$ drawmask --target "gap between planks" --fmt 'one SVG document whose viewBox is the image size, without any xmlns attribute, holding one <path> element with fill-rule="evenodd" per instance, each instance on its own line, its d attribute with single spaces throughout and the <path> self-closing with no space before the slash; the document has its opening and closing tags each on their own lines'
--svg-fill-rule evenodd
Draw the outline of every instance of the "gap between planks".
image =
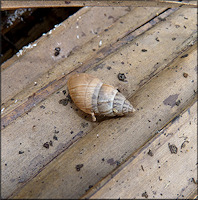
<svg viewBox="0 0 198 200">
<path fill-rule="evenodd" d="M 32 95 L 28 96 L 28 99 L 9 113 L 3 116 L 2 118 L 1 125 L 1 129 L 3 129 L 11 123 L 16 119 L 32 109 L 32 108 L 52 94 L 59 89 L 65 85 L 70 75 L 71 75 L 77 72 L 84 72 L 92 66 L 98 64 L 99 64 L 98 60 L 100 61 L 116 51 L 124 45 L 128 44 L 130 42 L 139 36 L 153 27 L 163 19 L 164 19 L 173 13 L 178 9 L 175 8 L 173 9 L 169 9 L 164 12 L 158 16 L 153 18 L 148 22 L 142 26 L 141 26 L 134 31 L 132 29 L 132 32 L 127 34 L 126 36 L 119 40 L 115 43 L 109 46 L 104 48 L 97 52 L 97 57 L 87 61 L 87 62 L 65 75 L 54 80 L 53 80 L 46 85 L 42 88 L 32 94 Z"/>
<path fill-rule="evenodd" d="M 76 196 L 82 194 L 82 188 L 87 187 L 87 185 L 94 181 L 92 178 L 82 183 L 77 181 L 78 177 L 78 173 L 75 172 L 75 166 L 79 161 L 87 164 L 83 168 L 84 173 L 90 173 L 89 172 L 89 168 L 94 169 L 94 171 L 101 170 L 103 165 L 100 162 L 100 158 L 105 155 L 107 160 L 111 156 L 116 160 L 116 156 L 121 157 L 114 147 L 116 144 L 127 149 L 122 149 L 122 153 L 129 150 L 129 144 L 127 145 L 123 143 L 123 139 L 127 137 L 128 138 L 126 142 L 133 141 L 135 145 L 138 139 L 142 133 L 144 136 L 144 141 L 142 145 L 157 131 L 156 128 L 163 127 L 162 125 L 155 126 L 154 129 L 150 130 L 152 134 L 146 136 L 142 131 L 142 129 L 147 127 L 141 127 L 141 131 L 136 130 L 140 125 L 138 120 L 140 116 L 144 117 L 142 119 L 145 123 L 148 116 L 144 116 L 140 113 L 144 112 L 138 107 L 145 106 L 144 113 L 150 116 L 149 111 L 152 107 L 151 102 L 156 106 L 161 104 L 161 100 L 156 98 L 154 93 L 158 93 L 163 90 L 166 97 L 167 91 L 172 91 L 169 95 L 179 91 L 182 83 L 186 86 L 180 94 L 183 102 L 181 108 L 176 108 L 171 111 L 166 110 L 167 115 L 168 113 L 167 119 L 162 119 L 166 115 L 161 112 L 161 124 L 165 124 L 172 119 L 194 100 L 195 102 L 195 95 L 193 91 L 189 90 L 192 84 L 185 79 L 177 75 L 175 71 L 175 64 L 179 62 L 181 67 L 192 65 L 190 72 L 191 76 L 193 75 L 193 68 L 196 56 L 194 50 L 189 59 L 184 62 L 175 61 L 169 68 L 159 74 L 159 76 L 152 80 L 135 94 L 132 101 L 138 109 L 138 112 L 131 118 L 120 119 L 120 124 L 116 125 L 116 120 L 112 121 L 112 123 L 105 121 L 93 130 L 94 134 L 88 134 L 68 150 L 55 159 L 42 171 L 13 196 L 15 198 L 47 198 L 52 197 L 65 198 L 66 196 L 72 198 L 79 198 Z M 108 126 L 112 125 L 118 132 L 113 136 L 118 139 L 111 142 L 111 139 L 107 137 Z M 117 135 L 117 133 L 122 132 L 124 127 L 129 127 L 127 124 L 133 124 L 133 127 L 130 127 L 130 130 L 125 131 L 124 135 Z M 150 104 L 146 101 L 144 99 L 145 92 L 150 94 Z M 78 151 L 83 148 L 88 152 L 85 152 L 79 158 Z M 133 138 L 132 134 L 134 127 L 136 133 L 138 133 L 137 138 Z M 100 148 L 98 149 L 94 148 L 89 144 L 95 144 Z M 103 149 L 106 147 L 111 148 L 111 153 Z M 160 111 L 158 111 L 156 117 L 154 112 L 153 114 L 156 118 L 160 117 Z M 93 135 L 98 133 L 100 136 L 97 140 Z M 173 87 L 172 84 L 176 77 L 178 80 Z M 112 171 L 112 168 L 106 168 L 108 172 Z M 67 187 L 67 191 L 60 189 L 63 187 Z M 135 146 L 130 143 L 130 146 L 137 150 Z M 167 80 L 167 83 L 163 82 L 162 84 L 160 80 Z M 122 122 L 125 122 L 125 126 L 121 128 Z M 140 106 L 136 103 L 141 99 Z M 157 97 L 163 98 L 162 93 Z M 67 180 L 65 184 L 60 180 Z M 59 193 L 55 192 L 57 186 Z M 89 178 L 88 174 L 86 178 L 84 174 L 84 179 Z M 149 92 L 148 88 L 154 88 Z M 78 195 L 73 190 L 77 191 L 78 187 Z M 184 61 L 180 57 L 180 61 Z M 88 159 L 92 157 L 92 161 Z M 132 151 L 128 154 L 131 155 Z M 69 176 L 73 173 L 72 177 Z M 69 185 L 66 183 L 69 181 Z M 148 128 L 145 133 L 149 130 Z M 63 194 L 60 193 L 62 190 Z M 69 165 L 68 160 L 70 160 Z"/>
<path fill-rule="evenodd" d="M 169 122 L 152 138 L 138 150 L 127 159 L 121 166 L 116 169 L 95 185 L 84 195 L 79 199 L 91 199 L 116 198 L 114 199 L 123 198 L 132 198 L 132 196 L 128 196 L 128 191 L 126 184 L 124 185 L 122 177 L 126 177 L 124 173 L 128 173 L 128 184 L 132 184 L 130 190 L 137 192 L 133 192 L 133 198 L 142 198 L 136 194 L 139 193 L 133 184 L 133 181 L 137 181 L 137 184 L 141 186 L 138 187 L 141 188 L 143 193 L 145 189 L 144 186 L 144 181 L 148 182 L 145 178 L 148 174 L 149 169 L 145 171 L 143 167 L 151 157 L 147 155 L 150 150 L 154 151 L 154 156 L 157 151 L 162 151 L 162 155 L 157 158 L 152 158 L 152 162 L 154 166 L 159 158 L 160 164 L 158 165 L 163 165 L 159 157 L 164 160 L 166 156 L 165 153 L 168 153 L 164 150 L 168 148 L 168 141 L 174 142 L 177 144 L 180 137 L 178 137 L 174 140 L 171 141 L 171 131 L 170 129 L 175 126 L 177 130 L 176 133 L 172 133 L 172 135 L 180 134 L 178 133 L 184 123 L 191 123 L 195 124 L 196 116 L 196 109 L 197 103 L 196 98 L 192 103 L 187 106 L 180 114 L 175 117 Z M 155 194 L 159 195 L 152 198 L 160 198 L 160 192 L 163 193 L 163 198 L 176 198 L 176 195 L 162 188 L 163 186 L 159 189 L 162 189 L 161 191 L 155 189 Z M 131 181 L 132 173 L 138 173 L 134 171 L 140 167 L 141 165 L 142 167 L 143 174 L 138 176 L 138 180 Z M 192 181 L 190 192 L 192 191 L 192 194 L 185 191 L 186 195 L 191 197 L 195 197 L 194 191 L 196 186 Z M 174 176 L 177 176 L 177 179 L 179 179 L 180 174 L 177 174 L 178 168 L 175 167 L 173 170 L 175 170 Z M 119 181 L 121 185 L 123 182 L 122 190 L 117 189 L 118 185 L 117 182 Z M 113 190 L 119 190 L 121 196 L 116 196 L 113 194 L 117 192 Z M 155 175 L 149 179 L 153 180 L 149 185 L 153 183 L 155 185 L 156 180 L 154 179 Z M 190 127 L 185 128 L 187 129 L 182 129 L 183 132 L 188 132 L 191 130 Z M 182 195 L 182 191 L 181 187 L 175 192 L 179 193 L 181 190 L 180 199 Z M 171 163 L 171 155 L 166 159 Z M 170 165 L 164 170 L 169 171 L 171 167 Z M 164 135 L 169 136 L 170 138 L 167 140 Z M 156 174 L 159 174 L 159 169 L 156 169 Z M 163 179 L 166 178 L 166 174 L 163 174 Z M 167 143 L 166 147 L 163 147 L 165 143 Z M 192 140 L 192 136 L 191 139 L 189 139 L 188 143 Z M 158 184 L 163 185 L 160 181 Z M 194 158 L 195 164 L 196 164 L 195 156 Z M 131 172 L 127 171 L 131 168 Z M 189 169 L 189 166 L 184 169 Z M 148 192 L 148 187 L 146 188 L 147 192 Z M 180 119 L 183 117 L 185 120 Z M 189 137 L 189 133 L 188 135 L 184 136 Z M 178 156 L 176 159 L 179 160 Z M 180 149 L 178 146 L 178 151 Z M 178 183 L 178 188 L 180 184 Z M 160 147 L 159 143 L 160 141 Z M 188 179 L 190 178 L 186 177 Z M 162 181 L 162 179 L 159 180 Z"/>
<path fill-rule="evenodd" d="M 97 73 L 99 76 L 101 75 L 102 71 L 98 72 L 98 70 Z M 185 52 L 183 53 L 187 53 L 189 52 Z M 92 72 L 96 73 L 96 72 L 92 71 Z M 154 60 L 153 63 L 154 65 Z M 45 117 L 47 117 L 46 115 Z M 141 41 L 141 38 L 140 39 Z M 123 52 L 122 51 L 122 53 L 123 53 Z M 187 58 L 188 60 L 188 57 Z M 90 71 L 89 70 L 89 72 L 90 72 Z M 52 100 L 52 99 L 51 98 L 51 100 Z M 56 100 L 55 99 L 55 101 L 56 101 Z M 38 110 L 37 109 L 37 111 L 38 111 Z M 34 112 L 35 112 L 35 111 L 34 110 Z M 30 114 L 31 114 L 31 113 L 30 112 Z M 115 120 L 116 120 L 116 119 L 115 118 Z M 9 134 L 8 133 L 8 135 L 9 135 Z M 76 145 L 76 144 L 75 143 L 75 145 Z M 39 147 L 38 146 L 38 148 L 39 148 Z M 24 162 L 24 164 L 25 164 L 25 163 Z"/>
</svg>

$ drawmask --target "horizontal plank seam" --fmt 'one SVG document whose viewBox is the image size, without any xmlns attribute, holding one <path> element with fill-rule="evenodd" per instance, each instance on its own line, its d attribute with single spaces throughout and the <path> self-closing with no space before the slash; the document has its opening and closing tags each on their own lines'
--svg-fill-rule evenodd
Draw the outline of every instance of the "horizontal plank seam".
<svg viewBox="0 0 198 200">
<path fill-rule="evenodd" d="M 92 187 L 89 191 L 80 197 L 80 199 L 82 199 L 92 190 L 93 190 L 98 186 L 98 188 L 89 196 L 86 198 L 88 198 L 92 197 L 95 193 L 105 186 L 108 182 L 118 174 L 129 164 L 137 157 L 137 155 L 144 151 L 153 141 L 157 140 L 160 136 L 160 135 L 164 133 L 164 129 L 168 128 L 170 126 L 174 123 L 175 119 L 177 119 L 182 115 L 192 106 L 196 103 L 197 99 L 195 95 L 194 94 L 192 101 L 188 103 L 186 107 L 183 108 L 179 114 L 177 113 L 170 121 L 163 125 L 161 129 L 160 129 L 147 141 L 132 154 L 127 158 L 128 159 L 122 162 L 124 163 L 120 163 L 121 166 L 116 167 L 111 173 L 106 176 Z M 111 178 L 110 178 L 104 183 L 100 186 L 97 185 L 100 185 L 100 183 L 110 176 L 111 174 Z"/>
<path fill-rule="evenodd" d="M 189 97 L 190 101 L 186 103 L 188 104 L 181 109 L 183 110 L 179 110 L 179 114 L 177 113 L 166 123 L 157 131 L 155 132 L 156 134 L 161 133 L 162 130 L 163 132 L 163 128 L 169 124 L 174 122 L 181 114 L 182 113 L 186 111 L 191 105 L 192 104 L 196 101 L 196 93 L 194 93 L 190 98 Z M 89 134 L 88 133 L 88 132 L 86 133 L 82 133 L 77 136 L 74 137 L 76 137 L 74 141 L 70 140 L 65 146 L 64 150 L 58 153 L 60 154 L 57 155 L 39 170 L 37 174 L 32 177 L 28 179 L 28 181 L 23 184 L 25 185 L 39 174 L 46 166 L 56 158 L 63 152 L 76 142 L 77 142 L 77 140 L 85 135 Z M 146 142 L 144 143 L 146 144 L 151 140 L 152 140 L 153 137 L 155 137 L 155 135 L 152 137 Z M 139 149 L 143 148 L 144 145 L 142 145 Z M 130 155 L 127 160 L 131 158 L 131 155 Z M 11 196 L 17 191 L 19 190 L 16 190 Z M 132 155 L 136 154 L 136 153 L 138 150 L 133 154 Z M 124 163 L 128 161 L 124 161 L 123 163 Z M 105 177 L 109 177 L 107 176 L 109 175 L 105 176 Z M 119 168 L 114 169 L 116 170 Z M 20 188 L 21 190 L 21 187 Z"/>
<path fill-rule="evenodd" d="M 152 28 L 157 24 L 163 19 L 164 19 L 176 11 L 179 8 L 175 8 L 173 9 L 169 9 L 161 14 L 155 17 L 143 26 L 136 30 L 137 31 L 133 31 L 128 35 L 120 40 L 116 42 L 112 45 L 110 45 L 108 51 L 106 51 L 107 47 L 105 47 L 99 51 L 98 50 L 98 54 L 102 52 L 102 59 L 101 57 L 92 59 L 88 61 L 85 64 L 78 67 L 67 74 L 49 83 L 45 86 L 36 92 L 32 95 L 28 97 L 28 100 L 23 103 L 3 117 L 2 118 L 1 125 L 1 129 L 3 129 L 19 117 L 28 112 L 39 103 L 46 99 L 47 97 L 65 85 L 67 81 L 68 77 L 68 75 L 72 74 L 76 72 L 84 72 L 92 66 L 93 64 L 100 63 L 100 61 L 116 51 L 136 38 Z M 49 86 L 52 90 L 48 91 Z"/>
</svg>

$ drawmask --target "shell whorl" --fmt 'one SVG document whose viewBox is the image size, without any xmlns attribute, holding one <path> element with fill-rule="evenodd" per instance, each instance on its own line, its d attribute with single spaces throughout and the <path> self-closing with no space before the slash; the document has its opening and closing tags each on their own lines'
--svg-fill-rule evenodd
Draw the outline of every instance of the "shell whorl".
<svg viewBox="0 0 198 200">
<path fill-rule="evenodd" d="M 71 77 L 68 81 L 68 87 L 70 95 L 76 106 L 82 110 L 86 113 L 91 114 L 110 116 L 117 116 L 115 115 L 121 116 L 130 112 L 132 112 L 135 110 L 128 100 L 116 89 L 112 86 L 111 85 L 103 84 L 100 79 L 99 79 L 94 76 L 88 74 L 82 73 L 78 74 L 76 74 L 72 76 Z"/>
</svg>

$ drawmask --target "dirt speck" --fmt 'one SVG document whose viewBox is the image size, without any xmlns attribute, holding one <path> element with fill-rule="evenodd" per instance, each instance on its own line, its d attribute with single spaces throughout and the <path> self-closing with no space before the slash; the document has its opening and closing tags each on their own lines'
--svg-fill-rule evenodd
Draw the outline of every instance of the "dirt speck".
<svg viewBox="0 0 198 200">
<path fill-rule="evenodd" d="M 185 147 L 187 145 L 184 143 L 189 143 L 189 141 L 184 141 L 181 145 L 181 149 Z"/>
<path fill-rule="evenodd" d="M 54 129 L 54 133 L 57 134 L 60 132 L 56 130 L 55 131 Z"/>
<path fill-rule="evenodd" d="M 119 73 L 118 76 L 118 78 L 120 81 L 127 82 L 126 79 L 126 77 L 124 73 Z"/>
<path fill-rule="evenodd" d="M 64 90 L 62 91 L 65 96 L 66 94 L 66 90 Z"/>
<path fill-rule="evenodd" d="M 177 149 L 176 145 L 168 143 L 168 146 L 170 150 L 171 154 L 177 154 L 178 147 Z"/>
<path fill-rule="evenodd" d="M 89 185 L 89 188 L 85 190 L 87 192 L 91 187 L 92 189 L 93 185 Z"/>
<path fill-rule="evenodd" d="M 192 177 L 192 181 L 194 184 L 198 184 L 198 180 L 195 181 L 194 177 L 193 179 Z"/>
<path fill-rule="evenodd" d="M 109 66 L 108 65 L 107 69 L 110 70 L 113 68 Z"/>
<path fill-rule="evenodd" d="M 154 155 L 152 151 L 151 152 L 150 148 L 147 154 L 151 156 L 152 157 Z"/>
<path fill-rule="evenodd" d="M 45 106 L 41 105 L 40 108 L 45 109 Z"/>
<path fill-rule="evenodd" d="M 158 43 L 160 41 L 158 37 L 155 38 L 155 39 Z"/>
<path fill-rule="evenodd" d="M 53 146 L 53 143 L 50 139 L 49 145 L 52 146 Z"/>
<path fill-rule="evenodd" d="M 57 56 L 60 54 L 61 47 L 60 49 L 60 47 L 56 47 L 55 50 L 54 55 Z"/>
<path fill-rule="evenodd" d="M 177 105 L 175 106 L 179 106 L 181 102 L 179 99 L 175 104 Z"/>
<path fill-rule="evenodd" d="M 75 169 L 76 167 L 76 171 L 80 171 L 83 166 L 85 165 L 82 164 L 77 164 L 79 165 L 76 165 Z"/>
<path fill-rule="evenodd" d="M 148 198 L 148 195 L 146 191 L 143 193 L 142 192 L 142 197 Z"/>
<path fill-rule="evenodd" d="M 186 78 L 188 77 L 188 74 L 187 73 L 183 73 L 183 77 Z"/>
<path fill-rule="evenodd" d="M 69 1 L 65 1 L 65 4 L 70 4 L 72 2 Z"/>
<path fill-rule="evenodd" d="M 188 54 L 186 54 L 182 56 L 180 57 L 182 58 L 188 57 Z"/>
<path fill-rule="evenodd" d="M 33 131 L 36 131 L 36 125 L 33 125 L 32 128 Z"/>
<path fill-rule="evenodd" d="M 48 149 L 49 149 L 49 143 L 47 142 L 43 144 L 43 148 L 44 147 Z"/>
<path fill-rule="evenodd" d="M 83 122 L 82 124 L 81 122 L 81 126 L 84 128 L 85 128 L 89 125 L 88 124 L 87 122 Z"/>
<path fill-rule="evenodd" d="M 58 140 L 58 138 L 55 134 L 53 137 L 54 140 Z"/>
<path fill-rule="evenodd" d="M 68 103 L 69 102 L 67 98 L 59 100 L 59 104 L 63 104 L 61 105 L 66 106 Z"/>
</svg>

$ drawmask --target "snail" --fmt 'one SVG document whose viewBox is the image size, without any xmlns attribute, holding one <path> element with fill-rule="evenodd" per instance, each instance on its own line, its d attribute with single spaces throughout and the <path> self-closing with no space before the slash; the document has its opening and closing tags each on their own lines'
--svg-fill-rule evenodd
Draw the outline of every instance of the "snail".
<svg viewBox="0 0 198 200">
<path fill-rule="evenodd" d="M 96 77 L 92 75 L 84 73 L 79 73 L 71 76 L 68 81 L 67 84 L 70 95 L 73 101 L 77 107 L 86 113 L 91 114 L 92 116 L 92 120 L 96 122 L 96 118 L 95 115 L 114 116 L 122 116 L 128 113 L 134 112 L 135 110 L 128 100 L 116 89 L 113 86 L 105 84 L 99 79 Z"/>
</svg>

